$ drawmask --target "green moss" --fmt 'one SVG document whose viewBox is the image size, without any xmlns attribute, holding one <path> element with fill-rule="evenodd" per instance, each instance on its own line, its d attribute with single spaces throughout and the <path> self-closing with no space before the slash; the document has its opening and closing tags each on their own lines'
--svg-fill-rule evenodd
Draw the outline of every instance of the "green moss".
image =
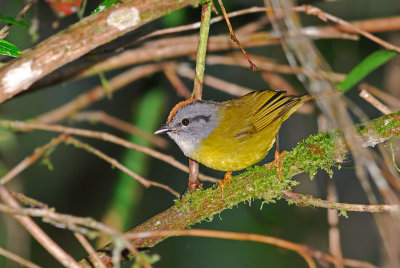
<svg viewBox="0 0 400 268">
<path fill-rule="evenodd" d="M 399 137 L 400 121 L 400 111 L 398 111 L 392 114 L 380 117 L 365 124 L 358 124 L 355 126 L 358 134 L 363 135 L 365 135 L 374 131 L 376 131 L 376 132 L 384 137 Z"/>
<path fill-rule="evenodd" d="M 291 152 L 287 153 L 284 159 L 285 163 L 283 170 L 285 174 L 291 175 L 293 169 L 297 170 L 299 169 L 309 174 L 310 177 L 313 178 L 319 169 L 324 169 L 332 178 L 333 172 L 331 167 L 336 165 L 336 158 L 335 142 L 331 139 L 327 133 L 320 132 L 320 133 L 311 136 L 305 140 L 299 143 Z"/>
<path fill-rule="evenodd" d="M 253 199 L 264 199 L 263 203 L 273 203 L 281 197 L 283 191 L 290 190 L 293 185 L 297 184 L 297 182 L 284 178 L 280 180 L 275 168 L 269 169 L 262 166 L 255 166 L 248 169 L 244 172 L 232 178 L 230 184 L 226 184 L 224 188 L 224 192 L 222 192 L 222 188 L 214 187 L 202 190 L 199 189 L 191 191 L 175 201 L 175 208 L 179 210 L 183 213 L 187 213 L 194 212 L 198 217 L 198 221 L 207 220 L 212 220 L 213 215 L 220 213 L 223 210 L 232 208 L 242 202 L 248 202 L 250 206 Z"/>
<path fill-rule="evenodd" d="M 338 159 L 344 160 L 346 152 L 343 148 L 337 131 L 330 134 L 320 132 L 299 143 L 292 151 L 287 153 L 283 158 L 283 170 L 282 179 L 279 178 L 276 168 L 267 168 L 263 166 L 254 166 L 249 168 L 244 172 L 232 178 L 231 185 L 226 185 L 224 189 L 224 195 L 222 195 L 222 190 L 216 187 L 203 190 L 196 190 L 184 195 L 181 199 L 176 200 L 176 208 L 184 212 L 205 212 L 199 217 L 202 219 L 208 218 L 221 211 L 243 202 L 249 202 L 249 206 L 253 199 L 263 199 L 263 204 L 272 203 L 281 198 L 283 192 L 289 190 L 299 183 L 291 179 L 293 176 L 301 172 L 305 172 L 309 174 L 311 178 L 316 174 L 319 169 L 325 170 L 331 177 L 333 174 L 332 167 L 340 167 Z M 380 133 L 385 133 L 389 128 L 397 133 L 400 125 L 399 120 L 388 120 L 387 122 L 381 121 L 387 119 L 383 118 L 378 122 L 373 121 L 368 124 L 364 124 L 364 128 L 360 127 L 356 130 L 360 132 L 366 131 L 375 124 L 384 124 L 385 128 L 380 129 Z M 295 203 L 301 206 L 318 206 L 318 201 L 306 196 L 302 196 L 301 200 L 292 202 L 290 204 Z M 346 216 L 344 212 L 340 212 L 342 216 Z"/>
<path fill-rule="evenodd" d="M 319 169 L 323 169 L 332 175 L 331 166 L 341 167 L 338 162 L 345 160 L 346 148 L 334 132 L 329 135 L 325 133 L 318 133 L 299 143 L 297 147 L 283 157 L 283 175 L 280 181 L 276 168 L 267 168 L 263 166 L 250 167 L 244 172 L 232 178 L 230 186 L 226 185 L 222 196 L 222 190 L 215 187 L 202 190 L 195 190 L 186 194 L 180 199 L 175 200 L 175 206 L 161 213 L 131 231 L 166 229 L 166 228 L 177 229 L 187 228 L 194 224 L 205 220 L 210 221 L 214 215 L 219 215 L 223 210 L 232 208 L 242 202 L 248 202 L 250 206 L 254 198 L 263 199 L 262 205 L 274 202 L 282 197 L 284 193 L 299 183 L 291 179 L 295 175 L 304 171 L 311 175 L 315 174 Z M 366 128 L 375 122 L 377 124 L 385 124 L 386 128 L 381 128 L 390 132 L 391 138 L 400 135 L 400 120 L 395 116 L 394 123 L 391 117 L 384 117 L 363 124 Z M 299 195 L 293 197 L 293 200 L 288 200 L 288 204 L 295 204 L 301 206 L 327 207 L 326 201 L 306 196 Z M 140 241 L 140 246 L 153 246 L 166 238 L 154 238 Z M 346 211 L 339 209 L 339 215 L 347 217 Z M 364 128 L 360 127 L 356 131 L 364 131 Z M 387 135 L 384 131 L 381 136 Z M 389 119 L 387 122 L 381 120 Z"/>
</svg>

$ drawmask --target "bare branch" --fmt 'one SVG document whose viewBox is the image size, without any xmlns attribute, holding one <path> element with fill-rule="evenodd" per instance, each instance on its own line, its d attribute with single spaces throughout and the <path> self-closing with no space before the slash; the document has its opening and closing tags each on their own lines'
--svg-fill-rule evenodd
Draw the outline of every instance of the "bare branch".
<svg viewBox="0 0 400 268">
<path fill-rule="evenodd" d="M 134 232 L 126 234 L 125 237 L 130 240 L 134 240 L 146 238 L 162 237 L 179 236 L 189 236 L 204 237 L 226 239 L 236 240 L 243 241 L 250 241 L 263 243 L 272 245 L 276 246 L 297 252 L 301 256 L 303 257 L 310 267 L 316 268 L 315 262 L 313 260 L 308 247 L 304 245 L 295 243 L 285 240 L 269 236 L 261 235 L 257 234 L 243 233 L 232 232 L 212 230 L 196 229 L 192 229 L 190 230 L 172 230 L 164 231 L 160 230 L 154 231 L 147 231 Z"/>
<path fill-rule="evenodd" d="M 135 179 L 140 183 L 146 187 L 154 186 L 157 187 L 164 189 L 168 191 L 176 197 L 179 197 L 180 195 L 170 187 L 166 185 L 153 181 L 146 179 L 132 171 L 115 159 L 108 156 L 102 152 L 93 147 L 74 138 L 70 137 L 68 137 L 66 141 L 76 146 L 76 147 L 81 148 L 97 156 L 106 161 L 131 177 Z"/>
<path fill-rule="evenodd" d="M 60 67 L 84 55 L 93 49 L 141 26 L 163 15 L 191 4 L 197 3 L 197 0 L 185 0 L 179 1 L 169 0 L 163 1 L 141 0 L 127 0 L 122 4 L 114 5 L 103 11 L 87 17 L 63 31 L 50 37 L 32 49 L 27 51 L 21 56 L 8 63 L 0 69 L 0 103 L 27 89 L 36 81 Z M 19 78 L 24 76 L 24 80 Z"/>
<path fill-rule="evenodd" d="M 78 233 L 74 233 L 75 236 L 80 243 L 88 253 L 92 260 L 93 260 L 95 268 L 106 268 L 106 267 L 101 260 L 92 246 L 89 242 L 82 234 Z"/>
<path fill-rule="evenodd" d="M 122 120 L 116 117 L 110 115 L 102 111 L 84 111 L 86 112 L 81 112 L 74 114 L 70 117 L 72 120 L 81 121 L 100 122 L 130 134 L 138 136 L 160 148 L 166 148 L 168 145 L 168 141 L 164 138 L 145 131 L 135 126 L 128 122 Z"/>
<path fill-rule="evenodd" d="M 286 199 L 290 202 L 292 202 L 300 206 L 312 206 L 344 211 L 365 212 L 375 213 L 384 212 L 399 212 L 400 210 L 398 205 L 371 205 L 355 204 L 341 203 L 323 200 L 310 196 L 292 192 L 290 191 L 285 191 L 282 197 Z"/>
<path fill-rule="evenodd" d="M 79 110 L 91 104 L 96 101 L 103 99 L 106 95 L 106 92 L 103 86 L 96 86 L 91 90 L 87 92 L 80 95 L 73 100 L 59 107 L 52 111 L 46 113 L 40 116 L 35 118 L 34 121 L 40 123 L 52 123 L 57 122 L 69 116 Z M 135 67 L 124 72 L 112 78 L 108 83 L 111 92 L 115 92 L 128 84 L 136 80 L 161 70 L 162 66 L 161 64 L 151 64 L 143 66 Z"/>
<path fill-rule="evenodd" d="M 291 242 L 286 240 L 269 236 L 256 234 L 221 231 L 214 230 L 194 229 L 188 230 L 169 230 L 147 231 L 133 232 L 125 235 L 128 239 L 133 240 L 155 237 L 185 236 L 205 237 L 246 241 L 250 241 L 268 244 L 294 251 L 303 257 L 309 266 L 310 267 L 316 267 L 315 263 L 312 258 L 313 257 L 320 261 L 338 264 L 346 265 L 350 267 L 367 267 L 372 268 L 376 266 L 366 262 L 349 259 L 336 258 L 336 257 L 311 248 L 305 245 Z"/>
<path fill-rule="evenodd" d="M 307 5 L 295 8 L 296 11 L 301 11 L 307 14 L 316 16 L 322 20 L 325 21 L 329 20 L 334 22 L 351 30 L 367 38 L 389 50 L 393 50 L 398 52 L 399 54 L 400 52 L 400 47 L 396 46 L 377 37 L 371 34 L 370 33 L 359 28 L 357 26 L 350 23 L 337 17 L 332 15 L 325 12 L 320 9 L 310 5 Z"/>
<path fill-rule="evenodd" d="M 384 114 L 389 114 L 393 112 L 385 105 L 369 93 L 366 89 L 362 89 L 359 94 L 360 97 L 364 99 L 373 106 L 377 109 Z"/>
<path fill-rule="evenodd" d="M 16 215 L 15 217 L 34 238 L 54 257 L 63 265 L 67 267 L 80 268 L 80 267 L 76 261 L 57 244 L 30 218 L 27 216 L 20 216 Z M 0 196 L 4 203 L 11 207 L 15 209 L 20 209 L 20 206 L 14 198 L 10 194 L 5 187 L 0 185 Z"/>
<path fill-rule="evenodd" d="M 0 185 L 4 185 L 5 184 L 15 177 L 28 167 L 35 162 L 47 151 L 52 147 L 54 147 L 65 140 L 67 136 L 68 135 L 62 134 L 56 138 L 53 139 L 48 143 L 40 147 L 39 147 L 34 150 L 33 154 L 27 157 L 16 166 L 12 169 L 0 179 Z"/>
<path fill-rule="evenodd" d="M 93 138 L 102 140 L 117 144 L 126 148 L 132 149 L 149 155 L 155 158 L 170 164 L 175 167 L 189 174 L 189 168 L 185 165 L 176 160 L 172 157 L 168 155 L 159 152 L 150 148 L 138 145 L 125 140 L 116 136 L 112 135 L 108 133 L 68 127 L 66 127 L 59 125 L 51 125 L 18 121 L 0 120 L 0 126 L 7 128 L 10 128 L 14 130 L 27 131 L 31 131 L 32 129 L 43 130 L 54 132 L 58 132 L 75 135 Z M 206 181 L 219 182 L 219 180 L 215 178 L 210 177 L 203 174 L 199 174 L 199 179 Z"/>
<path fill-rule="evenodd" d="M 37 265 L 15 254 L 0 247 L 0 255 L 1 255 L 7 258 L 16 262 L 22 266 L 24 266 L 30 268 L 39 268 L 41 267 Z"/>
</svg>

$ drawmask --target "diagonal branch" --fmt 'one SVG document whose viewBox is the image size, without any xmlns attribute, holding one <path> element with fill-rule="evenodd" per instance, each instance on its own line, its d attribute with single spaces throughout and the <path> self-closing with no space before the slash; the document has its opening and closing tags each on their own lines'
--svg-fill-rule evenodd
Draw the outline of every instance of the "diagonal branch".
<svg viewBox="0 0 400 268">
<path fill-rule="evenodd" d="M 231 187 L 227 187 L 224 192 L 224 200 L 221 199 L 221 193 L 219 189 L 213 188 L 198 190 L 185 194 L 180 200 L 176 200 L 175 205 L 131 230 L 129 233 L 160 230 L 178 230 L 186 228 L 205 219 L 210 219 L 214 215 L 239 203 L 256 199 L 262 199 L 266 202 L 272 202 L 283 197 L 285 193 L 298 183 L 291 178 L 300 173 L 306 172 L 312 176 L 321 168 L 332 175 L 332 167 L 338 166 L 345 161 L 348 149 L 340 136 L 334 133 L 330 136 L 326 133 L 321 132 L 301 142 L 291 151 L 286 154 L 283 159 L 284 178 L 279 180 L 275 169 L 270 169 L 259 166 L 255 166 L 236 176 L 231 181 Z M 400 111 L 356 126 L 356 131 L 362 140 L 364 147 L 372 147 L 389 139 L 400 137 Z M 136 247 L 152 247 L 166 238 L 150 237 L 131 240 Z M 112 252 L 113 244 L 98 250 L 103 260 Z M 87 264 L 85 259 L 81 264 Z"/>
<path fill-rule="evenodd" d="M 373 205 L 355 204 L 341 203 L 319 199 L 320 198 L 315 198 L 309 195 L 304 195 L 289 191 L 284 192 L 282 197 L 288 201 L 289 203 L 293 203 L 299 206 L 311 206 L 337 210 L 343 211 L 366 212 L 374 213 L 383 212 L 399 212 L 399 206 L 395 205 Z"/>
<path fill-rule="evenodd" d="M 183 0 L 179 1 L 171 0 L 160 1 L 156 0 L 128 0 L 121 4 L 116 4 L 103 11 L 85 18 L 67 29 L 56 34 L 42 42 L 32 49 L 27 51 L 20 57 L 6 64 L 0 71 L 0 103 L 27 89 L 36 81 L 60 67 L 84 55 L 93 49 L 114 39 L 143 25 L 175 10 L 179 9 L 191 4 L 197 4 L 199 0 Z M 24 76 L 24 80 L 19 78 Z"/>
</svg>

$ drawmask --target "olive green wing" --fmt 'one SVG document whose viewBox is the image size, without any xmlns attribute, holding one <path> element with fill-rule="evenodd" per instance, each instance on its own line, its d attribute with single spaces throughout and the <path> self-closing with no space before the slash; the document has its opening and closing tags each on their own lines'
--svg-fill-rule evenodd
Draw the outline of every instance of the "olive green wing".
<svg viewBox="0 0 400 268">
<path fill-rule="evenodd" d="M 288 118 L 303 102 L 301 97 L 287 96 L 285 91 L 280 91 L 267 90 L 263 91 L 255 91 L 235 100 L 230 104 L 236 107 L 237 114 L 240 116 L 239 120 L 241 121 L 240 128 L 238 128 L 235 134 L 236 138 L 244 137 L 250 134 L 254 134 L 261 131 L 274 122 L 279 123 L 279 124 Z"/>
</svg>

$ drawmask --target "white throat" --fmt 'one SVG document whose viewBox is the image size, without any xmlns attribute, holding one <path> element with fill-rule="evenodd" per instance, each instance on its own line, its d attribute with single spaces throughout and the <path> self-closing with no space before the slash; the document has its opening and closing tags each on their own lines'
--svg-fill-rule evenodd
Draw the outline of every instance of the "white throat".
<svg viewBox="0 0 400 268">
<path fill-rule="evenodd" d="M 186 156 L 190 158 L 191 156 L 196 150 L 200 144 L 200 141 L 198 140 L 192 139 L 185 136 L 182 136 L 177 134 L 173 132 L 168 132 L 170 133 L 167 133 L 177 144 L 180 148 L 184 154 Z"/>
</svg>

